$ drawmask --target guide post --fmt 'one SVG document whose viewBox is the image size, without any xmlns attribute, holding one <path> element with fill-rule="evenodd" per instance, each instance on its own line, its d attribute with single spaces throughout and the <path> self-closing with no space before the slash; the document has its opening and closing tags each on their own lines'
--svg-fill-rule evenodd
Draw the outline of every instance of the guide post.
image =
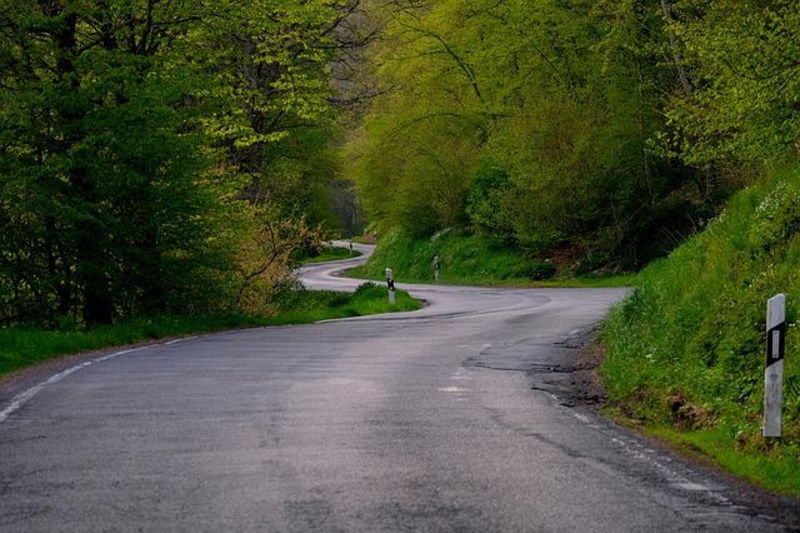
<svg viewBox="0 0 800 533">
<path fill-rule="evenodd" d="M 781 412 L 782 396 L 782 386 L 784 367 L 786 324 L 785 317 L 785 294 L 778 294 L 769 300 L 767 311 L 767 352 L 765 374 L 765 389 L 763 431 L 763 437 L 781 437 L 782 416 Z"/>
<path fill-rule="evenodd" d="M 394 282 L 393 270 L 387 266 L 386 271 L 386 275 L 387 285 L 389 297 L 389 301 L 390 305 L 395 305 L 396 303 L 395 283 Z"/>
</svg>

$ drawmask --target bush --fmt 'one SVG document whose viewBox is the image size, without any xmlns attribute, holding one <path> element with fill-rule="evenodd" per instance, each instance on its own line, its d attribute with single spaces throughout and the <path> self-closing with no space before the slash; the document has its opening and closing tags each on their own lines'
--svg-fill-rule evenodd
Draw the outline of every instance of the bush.
<svg viewBox="0 0 800 533">
<path fill-rule="evenodd" d="M 354 297 L 361 297 L 370 295 L 375 293 L 379 291 L 385 290 L 380 286 L 374 282 L 368 281 L 360 284 L 354 293 Z"/>
<path fill-rule="evenodd" d="M 366 269 L 361 272 L 374 279 L 383 279 L 385 267 L 392 266 L 397 280 L 429 282 L 434 279 L 434 258 L 439 255 L 441 280 L 447 282 L 476 283 L 510 279 L 544 279 L 554 272 L 554 266 L 535 260 L 529 260 L 520 254 L 498 245 L 497 240 L 480 235 L 473 235 L 452 229 L 440 232 L 428 239 L 416 239 L 406 232 L 396 231 L 384 236 Z"/>
<path fill-rule="evenodd" d="M 514 277 L 532 279 L 530 280 L 539 281 L 551 278 L 556 274 L 557 268 L 552 262 L 536 260 L 530 260 L 517 269 Z"/>
</svg>

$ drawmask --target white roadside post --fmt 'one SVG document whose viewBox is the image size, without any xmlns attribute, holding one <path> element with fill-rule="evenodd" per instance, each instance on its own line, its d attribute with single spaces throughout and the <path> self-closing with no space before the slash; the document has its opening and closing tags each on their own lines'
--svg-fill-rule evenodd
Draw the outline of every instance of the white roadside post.
<svg viewBox="0 0 800 533">
<path fill-rule="evenodd" d="M 438 282 L 440 278 L 440 257 L 437 253 L 434 258 L 434 280 Z"/>
<path fill-rule="evenodd" d="M 765 375 L 765 390 L 763 432 L 763 437 L 781 437 L 781 421 L 782 386 L 784 367 L 786 326 L 785 317 L 785 294 L 778 294 L 769 300 L 767 311 L 767 353 Z"/>
<path fill-rule="evenodd" d="M 386 270 L 386 275 L 387 285 L 389 296 L 389 301 L 390 305 L 396 305 L 396 298 L 394 278 L 392 269 L 387 267 Z"/>
</svg>

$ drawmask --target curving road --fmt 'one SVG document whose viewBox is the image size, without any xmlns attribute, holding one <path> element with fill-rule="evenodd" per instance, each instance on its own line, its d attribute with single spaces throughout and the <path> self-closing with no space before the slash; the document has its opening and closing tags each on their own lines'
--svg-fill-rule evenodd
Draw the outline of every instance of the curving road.
<svg viewBox="0 0 800 533">
<path fill-rule="evenodd" d="M 782 523 L 740 504 L 739 491 L 711 474 L 696 469 L 583 409 L 559 400 L 559 379 L 574 364 L 576 348 L 612 303 L 622 297 L 622 290 L 525 290 L 406 285 L 398 284 L 429 304 L 421 311 L 297 326 L 239 331 L 78 358 L 31 372 L 0 384 L 0 531 L 334 531 L 609 531 L 783 531 Z M 359 283 L 330 275 L 350 262 L 308 267 L 302 274 L 308 287 L 351 288 Z"/>
</svg>

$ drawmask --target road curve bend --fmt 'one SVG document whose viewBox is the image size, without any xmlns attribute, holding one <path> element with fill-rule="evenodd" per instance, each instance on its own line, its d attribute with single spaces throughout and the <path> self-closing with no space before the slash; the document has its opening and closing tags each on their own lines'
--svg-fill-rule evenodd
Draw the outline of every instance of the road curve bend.
<svg viewBox="0 0 800 533">
<path fill-rule="evenodd" d="M 534 374 L 565 372 L 579 343 L 624 292 L 616 289 L 521 290 L 409 285 L 396 273 L 400 286 L 428 303 L 421 311 L 297 326 L 275 327 L 210 335 L 83 359 L 29 384 L 0 384 L 0 410 L 7 414 L 0 424 L 0 531 L 246 531 L 269 532 L 492 531 L 595 532 L 650 531 L 784 531 L 786 526 L 739 503 L 731 487 L 579 407 L 569 407 L 533 381 Z M 352 288 L 359 282 L 331 275 L 349 262 L 305 268 L 303 278 L 309 287 Z"/>
</svg>

